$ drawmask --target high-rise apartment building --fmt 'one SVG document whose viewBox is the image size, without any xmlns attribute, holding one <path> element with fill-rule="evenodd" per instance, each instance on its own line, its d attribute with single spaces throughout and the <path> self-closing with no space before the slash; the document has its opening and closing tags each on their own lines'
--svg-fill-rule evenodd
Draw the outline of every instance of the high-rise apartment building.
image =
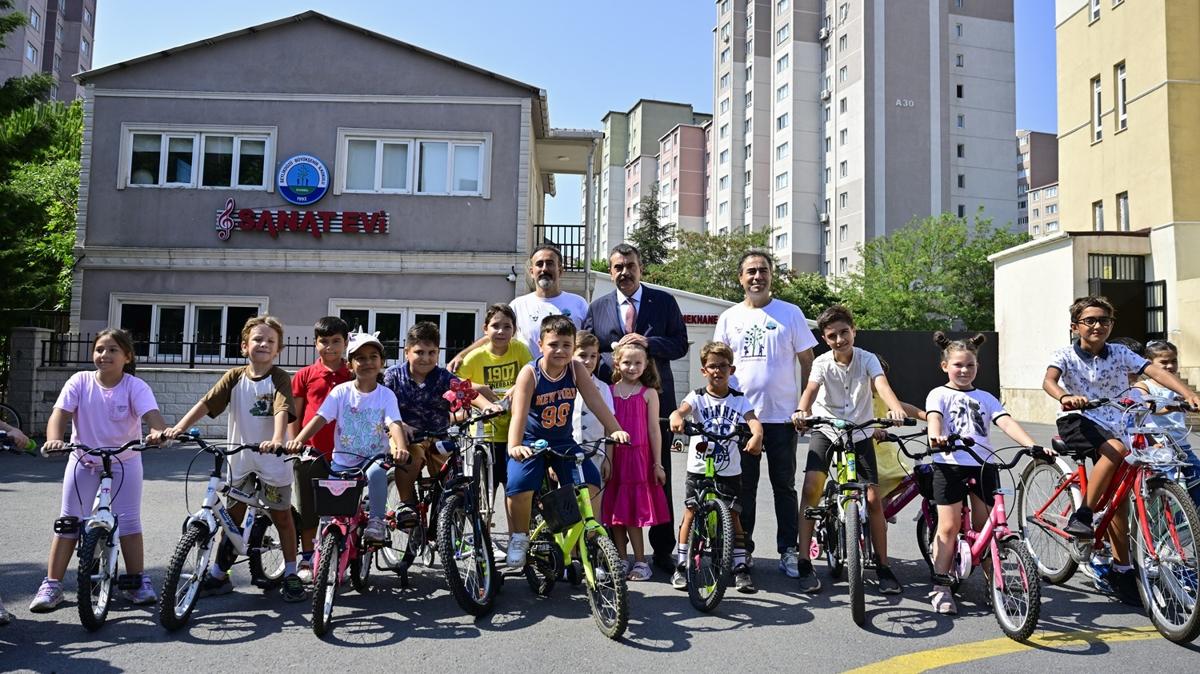
<svg viewBox="0 0 1200 674">
<path fill-rule="evenodd" d="M 710 232 L 767 231 L 779 262 L 796 269 L 844 275 L 858 263 L 857 246 L 902 227 L 914 218 L 947 212 L 972 217 L 980 208 L 999 225 L 1015 226 L 1017 215 L 1012 145 L 1015 117 L 1012 1 L 1006 0 L 717 0 L 714 36 L 714 136 Z"/>
<path fill-rule="evenodd" d="M 706 144 L 706 125 L 679 124 L 660 138 L 657 158 L 659 187 L 658 194 L 660 222 L 673 226 L 677 231 L 700 232 L 705 231 L 705 203 L 707 195 L 706 172 L 707 155 Z"/>
<path fill-rule="evenodd" d="M 0 82 L 13 77 L 33 75 L 42 72 L 51 74 L 55 80 L 50 92 L 50 98 L 69 101 L 83 95 L 83 88 L 74 82 L 72 75 L 91 68 L 94 42 L 94 27 L 96 0 L 15 0 L 13 10 L 22 13 L 28 19 L 24 25 L 4 36 L 5 46 L 0 51 Z"/>
<path fill-rule="evenodd" d="M 1018 215 L 1016 224 L 1018 229 L 1024 229 L 1034 237 L 1042 233 L 1041 226 L 1035 233 L 1032 213 L 1036 209 L 1041 215 L 1045 205 L 1032 204 L 1034 195 L 1041 196 L 1037 189 L 1058 182 L 1058 153 L 1057 138 L 1055 134 L 1025 130 L 1016 130 Z"/>
</svg>

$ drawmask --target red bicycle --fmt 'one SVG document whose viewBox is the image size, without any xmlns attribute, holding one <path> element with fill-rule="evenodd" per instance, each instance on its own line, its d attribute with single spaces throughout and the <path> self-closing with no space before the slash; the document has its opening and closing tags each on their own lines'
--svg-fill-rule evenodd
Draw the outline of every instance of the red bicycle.
<svg viewBox="0 0 1200 674">
<path fill-rule="evenodd" d="M 1053 440 L 1055 450 L 1076 460 L 1073 466 L 1060 456 L 1054 463 L 1031 463 L 1019 479 L 1017 501 L 1018 522 L 1043 578 L 1054 584 L 1066 582 L 1080 565 L 1094 578 L 1091 556 L 1105 554 L 1108 528 L 1118 511 L 1129 504 L 1132 514 L 1129 538 L 1130 561 L 1137 573 L 1139 594 L 1154 626 L 1164 637 L 1179 644 L 1193 641 L 1200 632 L 1200 606 L 1196 605 L 1200 573 L 1200 552 L 1196 538 L 1200 522 L 1200 516 L 1185 489 L 1171 479 L 1181 465 L 1180 457 L 1153 440 L 1162 430 L 1144 424 L 1150 414 L 1190 410 L 1184 406 L 1162 406 L 1152 399 L 1139 401 L 1099 399 L 1087 402 L 1083 410 L 1111 406 L 1121 411 L 1125 446 L 1130 450 L 1095 510 L 1095 537 L 1089 540 L 1077 539 L 1064 530 L 1070 516 L 1083 502 L 1088 486 L 1084 461 L 1090 453 L 1070 452 L 1057 437 Z"/>
</svg>

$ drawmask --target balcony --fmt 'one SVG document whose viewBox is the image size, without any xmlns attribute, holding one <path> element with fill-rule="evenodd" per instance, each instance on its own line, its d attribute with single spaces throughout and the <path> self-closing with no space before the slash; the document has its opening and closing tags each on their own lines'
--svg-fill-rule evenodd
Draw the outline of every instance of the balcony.
<svg viewBox="0 0 1200 674">
<path fill-rule="evenodd" d="M 534 224 L 533 248 L 546 244 L 556 245 L 562 253 L 565 272 L 585 272 L 587 268 L 585 233 L 587 229 L 582 225 Z"/>
</svg>

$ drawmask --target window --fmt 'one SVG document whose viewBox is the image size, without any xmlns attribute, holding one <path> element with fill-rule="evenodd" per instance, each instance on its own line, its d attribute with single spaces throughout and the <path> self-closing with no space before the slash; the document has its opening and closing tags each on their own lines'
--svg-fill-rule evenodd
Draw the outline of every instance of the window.
<svg viewBox="0 0 1200 674">
<path fill-rule="evenodd" d="M 1090 21 L 1097 21 L 1100 17 L 1100 0 L 1090 0 Z"/>
<path fill-rule="evenodd" d="M 745 81 L 748 83 L 752 83 L 753 79 L 753 68 L 752 63 L 751 65 L 747 65 L 744 72 L 745 76 Z"/>
<path fill-rule="evenodd" d="M 955 36 L 959 38 L 963 37 L 963 23 L 955 23 Z"/>
<path fill-rule="evenodd" d="M 1097 201 L 1092 204 L 1092 217 L 1093 231 L 1099 232 L 1104 231 L 1103 202 L 1101 201 Z"/>
<path fill-rule="evenodd" d="M 789 54 L 786 53 L 777 59 L 776 64 L 776 73 L 783 73 L 787 71 L 789 67 L 790 63 L 790 59 Z"/>
<path fill-rule="evenodd" d="M 728 42 L 730 38 L 730 24 L 727 22 L 721 27 L 720 32 L 721 39 L 725 42 Z"/>
<path fill-rule="evenodd" d="M 838 49 L 839 53 L 845 51 L 848 47 L 848 36 L 844 34 L 839 37 L 838 44 Z"/>
<path fill-rule="evenodd" d="M 1036 203 L 1039 199 L 1040 191 L 1036 190 L 1030 192 L 1030 200 Z"/>
<path fill-rule="evenodd" d="M 752 105 L 753 101 L 752 91 L 747 91 L 744 95 L 744 107 L 749 109 Z"/>
<path fill-rule="evenodd" d="M 25 50 L 25 59 L 31 63 L 38 64 L 38 59 L 39 51 L 35 45 L 31 42 L 27 42 Z"/>
<path fill-rule="evenodd" d="M 386 364 L 394 364 L 402 358 L 404 335 L 411 326 L 419 322 L 429 322 L 437 326 L 442 336 L 439 363 L 445 363 L 445 352 L 454 353 L 470 344 L 475 336 L 476 324 L 482 317 L 482 307 L 469 303 L 456 302 L 432 304 L 402 300 L 371 300 L 331 299 L 330 304 L 331 313 L 340 317 L 348 323 L 352 331 L 378 332 L 380 340 L 389 354 L 395 354 Z"/>
<path fill-rule="evenodd" d="M 81 38 L 80 48 L 80 52 L 81 56 L 85 56 L 89 54 L 90 49 L 90 45 L 89 41 L 85 38 Z"/>
<path fill-rule="evenodd" d="M 719 82 L 720 90 L 724 91 L 725 90 L 729 89 L 731 80 L 731 73 L 726 73 L 721 76 Z"/>
<path fill-rule="evenodd" d="M 730 0 L 722 0 L 720 4 L 720 14 L 723 15 L 728 13 L 730 6 Z"/>
<path fill-rule="evenodd" d="M 748 143 L 744 147 L 744 158 L 749 160 L 752 156 L 752 144 Z"/>
<path fill-rule="evenodd" d="M 966 178 L 965 174 L 957 174 L 957 184 L 958 188 L 965 188 L 966 182 Z"/>
<path fill-rule="evenodd" d="M 721 114 L 727 113 L 729 109 L 729 98 L 727 97 L 720 100 L 719 109 Z"/>
<path fill-rule="evenodd" d="M 752 118 L 748 117 L 743 121 L 743 134 L 750 134 L 752 129 Z"/>
<path fill-rule="evenodd" d="M 82 15 L 84 25 L 92 25 L 92 15 L 90 11 L 84 7 Z"/>
<path fill-rule="evenodd" d="M 729 159 L 729 150 L 725 149 L 720 152 L 719 157 L 719 164 L 727 164 Z"/>
<path fill-rule="evenodd" d="M 838 261 L 838 274 L 846 274 L 848 270 L 848 258 L 844 257 L 840 257 Z"/>
<path fill-rule="evenodd" d="M 778 145 L 775 149 L 775 159 L 780 160 L 788 157 L 789 153 L 789 142 L 785 142 Z"/>
<path fill-rule="evenodd" d="M 839 26 L 846 21 L 848 17 L 849 7 L 848 3 L 843 3 L 839 6 L 838 15 L 838 20 Z"/>
<path fill-rule="evenodd" d="M 50 96 L 51 100 L 58 100 L 59 96 L 59 89 L 57 83 L 51 84 L 50 92 Z"/>
<path fill-rule="evenodd" d="M 825 105 L 823 109 L 823 121 L 826 122 L 830 121 L 831 117 L 831 106 Z"/>
<path fill-rule="evenodd" d="M 729 60 L 731 52 L 730 48 L 726 47 L 721 51 L 719 61 L 721 65 L 726 64 Z"/>
<path fill-rule="evenodd" d="M 41 22 L 41 16 L 35 8 L 29 6 L 29 26 L 35 30 L 40 30 Z"/>
<path fill-rule="evenodd" d="M 1038 208 L 1034 208 L 1031 215 L 1035 218 L 1039 217 L 1039 210 Z"/>
<path fill-rule="evenodd" d="M 753 54 L 753 36 L 748 36 L 745 43 L 745 54 L 749 55 Z"/>
<path fill-rule="evenodd" d="M 172 361 L 224 362 L 241 358 L 240 339 L 242 327 L 249 318 L 267 312 L 268 298 L 249 296 L 183 296 L 140 294 L 115 294 L 110 296 L 109 323 L 128 330 L 133 338 L 137 355 Z"/>
<path fill-rule="evenodd" d="M 957 207 L 957 217 L 961 218 L 965 218 L 966 212 L 965 205 L 959 204 Z"/>
<path fill-rule="evenodd" d="M 965 59 L 963 54 L 960 53 L 955 55 L 955 65 L 960 68 L 964 66 Z"/>
<path fill-rule="evenodd" d="M 1123 130 L 1127 128 L 1127 101 L 1126 78 L 1126 67 L 1123 61 L 1116 66 L 1115 71 L 1116 109 L 1117 113 L 1117 130 Z"/>
<path fill-rule="evenodd" d="M 137 133 L 133 133 L 130 137 L 130 150 L 127 179 L 129 185 L 195 187 L 193 169 L 197 161 L 196 152 L 197 134 Z"/>
<path fill-rule="evenodd" d="M 956 84 L 956 98 L 960 99 L 964 98 L 964 85 L 960 84 Z"/>
<path fill-rule="evenodd" d="M 790 37 L 790 24 L 786 23 L 776 30 L 776 45 L 784 44 Z"/>
<path fill-rule="evenodd" d="M 846 145 L 848 138 L 848 129 L 841 129 L 839 132 L 839 145 Z"/>
<path fill-rule="evenodd" d="M 789 206 L 787 202 L 776 204 L 775 209 L 775 219 L 783 219 L 788 217 L 789 210 Z"/>
<path fill-rule="evenodd" d="M 61 55 L 55 54 L 53 58 L 53 70 L 56 74 L 61 71 Z"/>
<path fill-rule="evenodd" d="M 956 154 L 958 158 L 965 158 L 965 144 L 960 143 L 956 145 Z"/>
<path fill-rule="evenodd" d="M 841 66 L 838 72 L 838 82 L 846 82 L 848 78 L 848 66 Z"/>
<path fill-rule="evenodd" d="M 744 172 L 744 185 L 751 185 L 752 175 L 752 171 L 748 170 Z"/>
<path fill-rule="evenodd" d="M 848 225 L 843 224 L 838 227 L 838 238 L 839 242 L 843 242 L 847 241 L 848 237 Z"/>
<path fill-rule="evenodd" d="M 729 189 L 729 185 L 730 181 L 728 175 L 724 175 L 719 177 L 718 184 L 718 190 L 725 190 Z"/>
<path fill-rule="evenodd" d="M 266 164 L 266 153 L 269 140 L 266 136 L 257 136 L 202 134 L 201 139 L 201 187 L 230 187 L 264 189 L 267 177 Z"/>
<path fill-rule="evenodd" d="M 845 114 L 848 109 L 848 105 L 847 98 L 844 97 L 839 100 L 839 112 Z"/>
<path fill-rule="evenodd" d="M 788 245 L 788 233 L 782 233 L 775 236 L 775 249 L 786 249 Z"/>
<path fill-rule="evenodd" d="M 1129 208 L 1129 198 L 1127 192 L 1123 192 L 1116 195 L 1117 209 L 1117 216 L 1118 220 L 1117 225 L 1118 231 L 1131 231 L 1130 215 Z"/>
<path fill-rule="evenodd" d="M 1027 201 L 1022 200 L 1018 202 L 1018 208 L 1021 209 L 1026 209 L 1027 207 Z"/>
<path fill-rule="evenodd" d="M 831 138 L 827 136 L 825 139 L 825 152 L 827 153 L 832 151 L 832 143 Z"/>
<path fill-rule="evenodd" d="M 728 136 L 729 129 L 729 125 L 727 123 L 720 126 L 719 131 L 719 138 L 723 139 Z"/>
<path fill-rule="evenodd" d="M 787 128 L 789 124 L 789 114 L 785 112 L 776 118 L 776 130 L 782 130 Z"/>
<path fill-rule="evenodd" d="M 1047 192 L 1046 197 L 1056 197 L 1058 194 L 1058 190 L 1057 186 L 1052 186 L 1054 187 L 1047 188 Z"/>
<path fill-rule="evenodd" d="M 1058 221 L 1049 221 L 1044 224 L 1045 233 L 1049 233 L 1058 230 Z"/>
<path fill-rule="evenodd" d="M 824 167 L 824 183 L 829 184 L 832 180 L 832 176 L 830 167 Z"/>
<path fill-rule="evenodd" d="M 965 128 L 965 114 L 958 114 L 956 117 L 956 124 L 957 128 Z"/>
<path fill-rule="evenodd" d="M 780 190 L 788 187 L 789 181 L 789 175 L 786 171 L 775 176 L 775 189 Z"/>
<path fill-rule="evenodd" d="M 728 201 L 721 201 L 718 205 L 718 215 L 726 215 L 728 212 Z"/>
<path fill-rule="evenodd" d="M 839 208 L 848 208 L 848 192 L 841 192 L 839 195 Z"/>
<path fill-rule="evenodd" d="M 1056 204 L 1049 204 L 1045 206 L 1045 212 L 1047 215 L 1056 214 L 1058 209 Z"/>
<path fill-rule="evenodd" d="M 366 137 L 349 130 L 339 129 L 339 155 L 342 159 L 337 170 L 336 192 L 397 193 L 466 196 L 490 196 L 490 171 L 487 167 L 491 134 L 442 134 L 434 132 L 415 133 L 398 131 L 384 135 L 377 131 Z"/>
<path fill-rule="evenodd" d="M 782 101 L 786 99 L 788 95 L 789 91 L 789 85 L 786 83 L 777 88 L 776 95 L 776 101 Z"/>
<path fill-rule="evenodd" d="M 1037 236 L 1040 232 L 1040 226 L 1035 224 L 1032 228 L 1032 233 Z"/>
<path fill-rule="evenodd" d="M 955 0 L 955 7 L 958 8 L 963 8 L 964 0 Z"/>
<path fill-rule="evenodd" d="M 1102 86 L 1100 77 L 1096 77 L 1091 80 L 1092 88 L 1092 120 L 1093 142 L 1099 142 L 1102 138 L 1102 109 L 1103 103 L 1102 90 Z"/>
<path fill-rule="evenodd" d="M 777 0 L 776 5 L 776 15 L 781 14 L 788 9 L 789 5 L 789 0 Z"/>
<path fill-rule="evenodd" d="M 844 178 L 848 176 L 848 160 L 842 160 L 839 164 L 839 176 Z"/>
</svg>

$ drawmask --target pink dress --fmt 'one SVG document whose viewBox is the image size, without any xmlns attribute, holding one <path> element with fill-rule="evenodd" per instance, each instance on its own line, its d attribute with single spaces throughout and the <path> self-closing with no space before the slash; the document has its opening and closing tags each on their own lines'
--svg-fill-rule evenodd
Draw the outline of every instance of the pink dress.
<svg viewBox="0 0 1200 674">
<path fill-rule="evenodd" d="M 628 398 L 621 398 L 612 386 L 615 417 L 622 429 L 629 433 L 632 444 L 615 446 L 612 450 L 612 474 L 603 491 L 602 516 L 605 525 L 644 527 L 670 521 L 670 510 L 663 488 L 656 483 L 648 434 L 648 408 L 644 395 L 647 390 L 644 386 Z"/>
</svg>

